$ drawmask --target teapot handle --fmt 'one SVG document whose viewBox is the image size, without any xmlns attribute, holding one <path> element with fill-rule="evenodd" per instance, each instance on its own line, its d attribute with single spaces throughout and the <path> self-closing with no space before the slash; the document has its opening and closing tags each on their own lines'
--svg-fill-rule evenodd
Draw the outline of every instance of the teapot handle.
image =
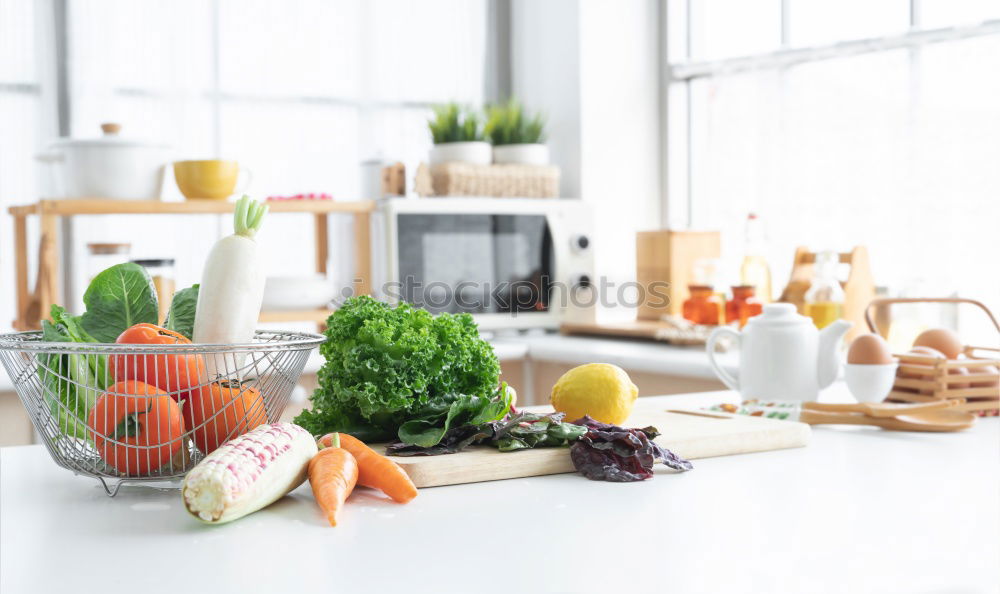
<svg viewBox="0 0 1000 594">
<path fill-rule="evenodd" d="M 715 358 L 715 346 L 718 340 L 725 335 L 730 335 L 738 343 L 741 337 L 740 333 L 727 326 L 719 326 L 711 332 L 706 342 L 706 350 L 711 368 L 723 383 L 730 389 L 739 392 L 739 381 L 719 365 Z"/>
</svg>

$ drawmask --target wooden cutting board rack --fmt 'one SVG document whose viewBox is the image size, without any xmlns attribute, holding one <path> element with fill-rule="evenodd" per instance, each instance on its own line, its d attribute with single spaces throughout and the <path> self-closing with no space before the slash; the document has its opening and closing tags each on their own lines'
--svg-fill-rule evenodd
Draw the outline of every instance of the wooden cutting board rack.
<svg viewBox="0 0 1000 594">
<path fill-rule="evenodd" d="M 845 337 L 848 343 L 864 330 L 862 323 L 866 306 L 875 297 L 875 285 L 871 270 L 869 255 L 866 246 L 856 246 L 851 251 L 838 254 L 839 263 L 850 267 L 847 279 L 841 282 L 844 293 L 844 298 L 842 318 L 854 324 Z M 800 246 L 795 251 L 790 278 L 778 301 L 795 304 L 799 312 L 804 314 L 805 295 L 812 284 L 815 272 L 816 253 Z"/>
</svg>

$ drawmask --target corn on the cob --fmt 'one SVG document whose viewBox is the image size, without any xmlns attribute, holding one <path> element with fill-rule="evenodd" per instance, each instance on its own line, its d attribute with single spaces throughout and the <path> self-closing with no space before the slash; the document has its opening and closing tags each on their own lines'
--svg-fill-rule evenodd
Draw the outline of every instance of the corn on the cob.
<svg viewBox="0 0 1000 594">
<path fill-rule="evenodd" d="M 189 512 L 203 521 L 215 524 L 231 521 L 258 510 L 272 503 L 303 483 L 307 477 L 308 462 L 318 452 L 315 440 L 305 429 L 290 423 L 275 423 L 261 426 L 224 444 L 209 455 L 187 474 L 182 489 L 183 503 Z"/>
</svg>

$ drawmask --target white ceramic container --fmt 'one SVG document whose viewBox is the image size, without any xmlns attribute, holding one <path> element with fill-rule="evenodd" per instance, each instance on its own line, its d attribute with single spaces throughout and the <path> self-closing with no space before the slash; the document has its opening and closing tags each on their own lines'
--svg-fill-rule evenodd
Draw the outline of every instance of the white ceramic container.
<svg viewBox="0 0 1000 594">
<path fill-rule="evenodd" d="M 517 164 L 540 165 L 548 165 L 550 161 L 549 149 L 546 144 L 521 144 L 499 145 L 493 147 L 493 162 L 499 164 Z"/>
<path fill-rule="evenodd" d="M 266 279 L 262 304 L 262 309 L 266 311 L 292 311 L 318 309 L 327 306 L 332 300 L 335 295 L 334 285 L 324 274 L 313 275 L 269 277 Z"/>
<path fill-rule="evenodd" d="M 708 337 L 706 349 L 710 364 L 719 378 L 731 389 L 739 392 L 744 399 L 790 400 L 815 401 L 820 390 L 833 382 L 839 371 L 838 345 L 852 323 L 839 319 L 819 332 L 810 319 L 797 313 L 794 305 L 785 303 L 764 304 L 762 315 L 751 317 L 741 333 L 727 326 L 716 328 Z M 715 358 L 715 344 L 723 335 L 731 335 L 740 346 L 740 357 L 738 379 L 732 376 L 718 364 Z"/>
<path fill-rule="evenodd" d="M 891 391 L 895 380 L 898 362 L 887 364 L 846 364 L 844 374 L 846 383 L 853 396 L 860 402 L 882 402 Z"/>
<path fill-rule="evenodd" d="M 492 147 L 489 143 L 480 141 L 456 142 L 435 144 L 431 150 L 429 158 L 431 165 L 448 162 L 458 162 L 483 165 L 490 165 L 493 159 Z"/>
<path fill-rule="evenodd" d="M 42 153 L 36 157 L 39 161 L 49 164 L 52 177 L 50 192 L 54 195 L 46 197 L 64 198 L 157 199 L 161 197 L 165 168 L 170 157 L 168 145 L 147 142 L 118 136 L 119 125 L 104 124 L 104 137 L 89 139 L 62 138 L 54 142 Z"/>
</svg>

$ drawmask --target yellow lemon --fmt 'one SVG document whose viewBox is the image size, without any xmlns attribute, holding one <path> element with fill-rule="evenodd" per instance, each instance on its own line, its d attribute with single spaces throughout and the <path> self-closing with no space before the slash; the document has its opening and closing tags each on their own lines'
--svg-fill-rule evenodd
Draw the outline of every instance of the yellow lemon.
<svg viewBox="0 0 1000 594">
<path fill-rule="evenodd" d="M 638 394 L 638 388 L 634 385 L 625 371 L 616 365 L 601 363 L 591 363 L 576 367 L 563 374 L 553 387 L 550 400 L 556 411 L 565 412 L 567 421 L 575 420 L 587 415 L 601 422 L 619 425 L 627 419 L 631 412 Z"/>
</svg>

